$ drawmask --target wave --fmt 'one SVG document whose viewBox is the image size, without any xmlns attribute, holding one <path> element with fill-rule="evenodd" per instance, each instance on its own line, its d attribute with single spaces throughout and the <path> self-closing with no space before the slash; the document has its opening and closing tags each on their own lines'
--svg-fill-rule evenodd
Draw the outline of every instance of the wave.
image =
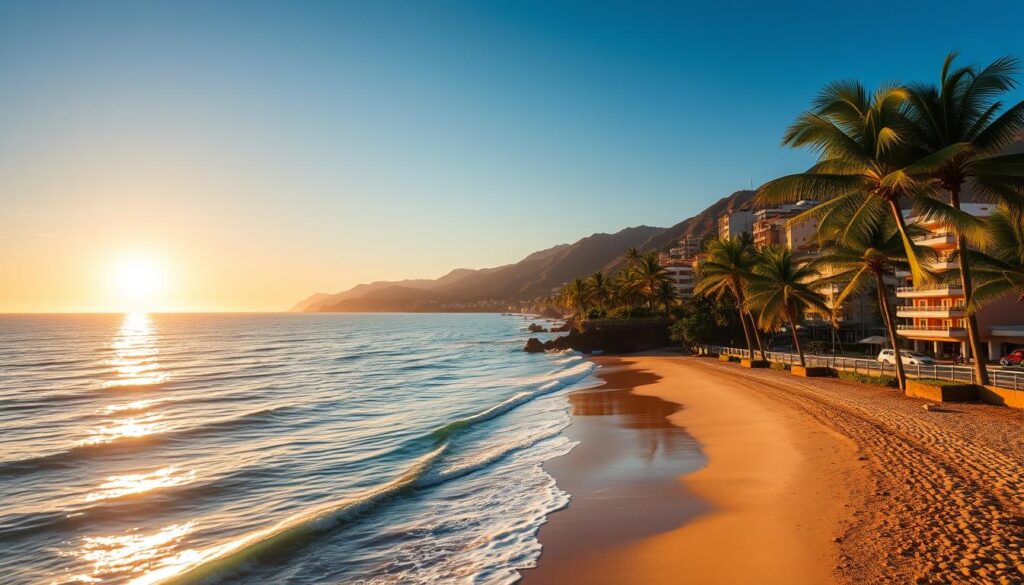
<svg viewBox="0 0 1024 585">
<path fill-rule="evenodd" d="M 42 455 L 12 460 L 0 461 L 0 477 L 26 474 L 44 470 L 72 467 L 87 457 L 114 451 L 119 452 L 124 450 L 148 448 L 171 441 L 212 433 L 219 433 L 266 419 L 272 419 L 288 412 L 302 409 L 306 405 L 279 405 L 246 412 L 236 416 L 228 417 L 174 430 L 157 430 L 149 434 L 141 435 L 124 435 L 105 440 L 98 440 L 94 442 L 81 442 L 67 449 Z"/>
<path fill-rule="evenodd" d="M 445 469 L 438 466 L 452 445 L 447 441 L 420 458 L 402 475 L 384 484 L 336 502 L 328 503 L 286 519 L 268 528 L 255 531 L 236 540 L 201 552 L 185 565 L 173 565 L 148 573 L 132 581 L 130 585 L 184 585 L 213 582 L 245 569 L 246 565 L 266 555 L 285 552 L 300 547 L 318 534 L 354 519 L 386 501 L 412 491 L 432 487 L 489 467 L 513 453 L 530 447 L 558 435 L 562 426 L 511 444 L 504 444 L 486 452 L 468 463 Z"/>
<path fill-rule="evenodd" d="M 255 561 L 264 555 L 299 547 L 317 534 L 358 516 L 389 499 L 414 490 L 432 487 L 492 466 L 513 453 L 533 446 L 558 435 L 564 427 L 555 426 L 512 442 L 504 442 L 467 461 L 446 468 L 442 465 L 458 433 L 477 424 L 492 420 L 539 397 L 547 395 L 585 378 L 596 367 L 590 361 L 544 376 L 540 385 L 534 390 L 521 392 L 498 404 L 472 415 L 451 422 L 413 443 L 427 439 L 433 442 L 433 449 L 420 457 L 399 477 L 355 496 L 322 505 L 284 520 L 268 528 L 255 531 L 236 540 L 201 552 L 186 565 L 165 567 L 137 578 L 131 585 L 180 584 L 203 583 L 213 581 L 244 569 L 245 565 Z"/>
</svg>

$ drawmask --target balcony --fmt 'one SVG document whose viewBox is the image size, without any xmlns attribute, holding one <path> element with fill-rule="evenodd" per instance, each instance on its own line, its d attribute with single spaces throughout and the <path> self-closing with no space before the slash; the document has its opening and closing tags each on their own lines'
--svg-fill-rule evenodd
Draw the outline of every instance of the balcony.
<svg viewBox="0 0 1024 585">
<path fill-rule="evenodd" d="M 966 338 L 966 329 L 962 327 L 958 327 L 939 325 L 902 325 L 897 325 L 897 334 L 904 337 L 930 340 L 939 339 L 957 340 Z"/>
<path fill-rule="evenodd" d="M 896 296 L 900 298 L 939 297 L 963 297 L 963 290 L 960 285 L 944 284 L 933 284 L 919 287 L 905 286 L 896 288 Z"/>
<path fill-rule="evenodd" d="M 930 247 L 942 247 L 956 245 L 956 236 L 950 232 L 933 232 L 916 240 L 915 240 L 918 245 Z"/>
<path fill-rule="evenodd" d="M 897 317 L 914 318 L 923 318 L 930 317 L 939 318 L 962 317 L 964 314 L 964 305 L 962 303 L 951 306 L 940 306 L 936 305 L 930 306 L 915 306 L 909 305 L 897 306 L 896 311 Z"/>
</svg>

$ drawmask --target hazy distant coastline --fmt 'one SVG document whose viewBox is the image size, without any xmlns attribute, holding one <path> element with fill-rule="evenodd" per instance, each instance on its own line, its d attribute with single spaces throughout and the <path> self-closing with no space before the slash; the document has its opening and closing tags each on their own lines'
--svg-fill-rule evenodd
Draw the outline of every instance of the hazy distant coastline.
<svg viewBox="0 0 1024 585">
<path fill-rule="evenodd" d="M 601 270 L 614 272 L 619 267 L 623 250 L 634 247 L 644 252 L 665 250 L 683 237 L 691 236 L 699 238 L 714 232 L 718 214 L 751 206 L 754 191 L 742 190 L 722 198 L 698 214 L 667 228 L 644 226 L 629 227 L 612 234 L 597 233 L 570 244 L 563 244 L 533 253 L 513 264 L 485 269 L 456 269 L 437 279 L 416 279 L 368 283 L 334 294 L 316 293 L 298 303 L 289 310 L 295 312 L 496 312 L 522 309 L 528 301 L 549 295 L 555 288 L 577 276 Z"/>
</svg>

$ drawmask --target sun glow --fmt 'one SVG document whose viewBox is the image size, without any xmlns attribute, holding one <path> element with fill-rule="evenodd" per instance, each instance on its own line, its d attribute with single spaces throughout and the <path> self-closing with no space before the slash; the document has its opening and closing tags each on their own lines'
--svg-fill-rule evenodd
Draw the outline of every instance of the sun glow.
<svg viewBox="0 0 1024 585">
<path fill-rule="evenodd" d="M 153 309 L 153 305 L 157 303 L 166 283 L 166 274 L 163 264 L 156 258 L 146 256 L 137 255 L 123 257 L 114 264 L 110 280 L 110 286 L 118 301 L 124 305 L 124 309 L 134 311 Z"/>
</svg>

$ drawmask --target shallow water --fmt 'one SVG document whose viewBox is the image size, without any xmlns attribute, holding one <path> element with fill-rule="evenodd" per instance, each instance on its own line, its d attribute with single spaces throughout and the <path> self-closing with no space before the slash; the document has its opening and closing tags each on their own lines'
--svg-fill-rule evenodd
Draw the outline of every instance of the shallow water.
<svg viewBox="0 0 1024 585">
<path fill-rule="evenodd" d="M 363 581 L 371 583 L 511 582 L 540 555 L 536 532 L 546 515 L 568 501 L 540 464 L 573 447 L 560 432 L 569 422 L 567 390 L 590 384 L 593 365 L 572 354 L 525 354 L 522 317 L 490 315 L 148 315 L 0 316 L 0 566 L 4 583 L 143 583 L 205 579 L 229 582 L 317 583 Z"/>
</svg>

